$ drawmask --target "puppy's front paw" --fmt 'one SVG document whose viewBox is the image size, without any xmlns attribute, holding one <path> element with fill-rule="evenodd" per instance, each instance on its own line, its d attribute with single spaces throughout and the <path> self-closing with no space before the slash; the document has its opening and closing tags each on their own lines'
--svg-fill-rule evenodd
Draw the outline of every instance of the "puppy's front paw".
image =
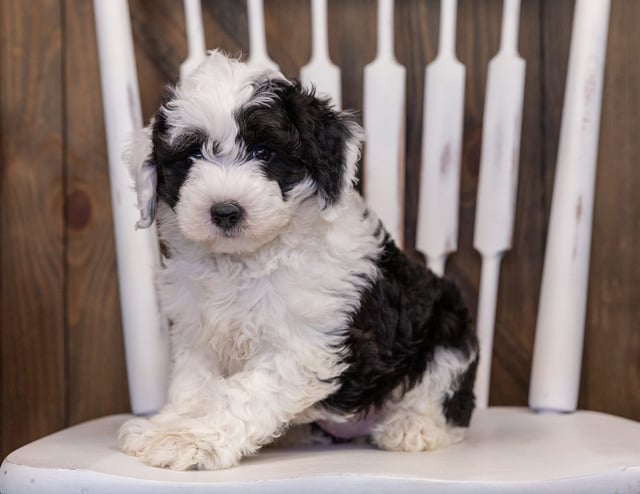
<svg viewBox="0 0 640 494">
<path fill-rule="evenodd" d="M 187 429 L 177 429 L 171 430 L 165 430 L 158 432 L 148 446 L 140 456 L 142 461 L 152 466 L 163 467 L 178 470 L 211 470 L 228 468 L 237 464 L 240 458 L 240 454 L 235 454 L 231 449 L 222 446 L 220 439 L 209 434 L 195 433 Z"/>
<path fill-rule="evenodd" d="M 119 434 L 119 447 L 126 453 L 138 457 L 145 463 L 152 466 L 170 468 L 176 470 L 209 470 L 229 468 L 237 464 L 241 455 L 230 447 L 224 445 L 223 437 L 217 433 L 199 430 L 197 433 L 190 429 L 176 424 L 156 424 L 151 420 L 137 418 L 127 421 L 121 428 Z"/>
<path fill-rule="evenodd" d="M 118 434 L 118 445 L 121 450 L 126 453 L 133 456 L 140 456 L 148 447 L 157 431 L 157 429 L 150 420 L 142 418 L 135 418 L 129 420 L 122 425 Z"/>
<path fill-rule="evenodd" d="M 411 414 L 404 416 L 396 416 L 376 426 L 372 432 L 372 440 L 380 448 L 393 451 L 410 451 L 414 452 L 438 449 L 448 446 L 461 440 L 464 434 L 464 428 L 452 428 L 438 422 L 430 417 Z"/>
</svg>

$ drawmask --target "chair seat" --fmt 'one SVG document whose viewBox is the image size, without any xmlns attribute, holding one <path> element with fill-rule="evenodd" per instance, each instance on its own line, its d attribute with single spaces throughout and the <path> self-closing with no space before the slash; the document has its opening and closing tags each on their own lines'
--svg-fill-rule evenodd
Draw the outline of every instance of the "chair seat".
<svg viewBox="0 0 640 494">
<path fill-rule="evenodd" d="M 476 411 L 467 439 L 462 443 L 443 450 L 421 453 L 400 453 L 380 451 L 372 447 L 346 444 L 333 446 L 278 449 L 266 448 L 253 457 L 245 459 L 238 467 L 221 471 L 178 472 L 148 466 L 116 450 L 116 431 L 129 415 L 115 415 L 87 422 L 53 434 L 20 448 L 7 457 L 0 470 L 0 490 L 1 494 L 78 492 L 100 494 L 153 492 L 157 494 L 179 492 L 208 493 L 226 492 L 307 493 L 320 492 L 425 492 L 454 493 L 603 492 L 640 493 L 640 423 L 600 413 L 583 411 L 568 415 L 540 415 L 523 408 L 494 408 Z"/>
</svg>

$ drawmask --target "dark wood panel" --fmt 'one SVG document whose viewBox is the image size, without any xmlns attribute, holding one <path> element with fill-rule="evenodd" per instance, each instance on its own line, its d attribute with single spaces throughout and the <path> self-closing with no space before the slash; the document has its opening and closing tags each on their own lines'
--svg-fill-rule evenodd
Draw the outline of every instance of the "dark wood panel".
<svg viewBox="0 0 640 494">
<path fill-rule="evenodd" d="M 503 257 L 499 293 L 499 302 L 497 308 L 494 358 L 492 368 L 492 391 L 491 404 L 502 405 L 526 405 L 527 399 L 531 360 L 546 227 L 545 210 L 539 206 L 546 194 L 545 168 L 541 165 L 544 140 L 540 123 L 543 116 L 543 101 L 541 89 L 541 53 L 540 38 L 542 29 L 540 11 L 542 2 L 522 2 L 519 51 L 526 62 L 526 71 L 518 191 L 512 249 Z"/>
<path fill-rule="evenodd" d="M 544 208 L 546 218 L 549 216 L 556 162 L 567 69 L 574 7 L 574 0 L 560 0 L 552 2 L 541 1 L 541 16 L 544 24 L 541 36 L 542 64 L 541 79 L 542 104 L 544 105 L 541 124 L 544 142 L 544 151 L 542 163 L 546 180 L 546 194 L 540 207 Z"/>
<path fill-rule="evenodd" d="M 372 0 L 355 0 L 347 2 L 339 0 L 329 0 L 328 5 L 329 45 L 330 56 L 333 63 L 340 67 L 342 83 L 342 102 L 343 108 L 353 110 L 358 121 L 362 124 L 363 86 L 363 74 L 364 66 L 375 58 L 376 48 L 376 2 Z M 362 167 L 358 167 L 358 181 L 357 188 L 362 191 L 363 183 Z"/>
<path fill-rule="evenodd" d="M 397 59 L 406 69 L 406 95 L 407 107 L 405 127 L 406 131 L 405 158 L 405 219 L 404 226 L 406 251 L 412 257 L 420 258 L 420 254 L 415 253 L 415 248 L 420 181 L 421 175 L 424 93 L 426 65 L 434 60 L 438 48 L 439 2 L 430 1 L 426 2 L 396 2 L 395 23 L 395 50 Z"/>
<path fill-rule="evenodd" d="M 473 235 L 475 216 L 475 205 L 480 163 L 484 101 L 488 62 L 497 52 L 500 33 L 501 2 L 482 0 L 465 0 L 459 2 L 458 17 L 458 57 L 465 66 L 466 72 L 464 128 L 461 176 L 458 251 L 451 256 L 447 268 L 448 275 L 455 279 L 462 289 L 475 317 L 480 270 L 480 257 L 473 247 Z M 504 386 L 495 372 L 497 362 L 493 361 L 492 390 L 500 389 L 498 399 Z M 501 337 L 497 334 L 494 349 L 494 355 L 501 344 Z M 496 326 L 502 325 L 501 313 L 496 315 Z M 500 284 L 501 290 L 505 283 L 503 270 Z M 491 396 L 492 401 L 496 398 L 496 392 L 492 391 Z"/>
<path fill-rule="evenodd" d="M 182 3 L 171 0 L 133 0 L 129 2 L 142 108 L 144 121 L 147 122 L 158 108 L 166 84 L 177 82 L 179 75 L 179 65 L 186 58 L 187 52 L 184 15 Z"/>
<path fill-rule="evenodd" d="M 300 70 L 308 61 L 311 55 L 311 23 L 309 2 L 301 2 L 297 0 L 268 0 L 264 3 L 265 15 L 265 28 L 269 55 L 279 66 L 284 75 L 290 78 L 299 78 Z"/>
<path fill-rule="evenodd" d="M 66 258 L 68 375 L 69 420 L 72 424 L 106 414 L 129 411 L 129 407 L 117 281 L 107 157 L 106 153 L 98 61 L 92 3 L 81 0 L 68 0 L 65 4 L 65 88 L 67 146 L 65 151 L 66 167 Z"/>
<path fill-rule="evenodd" d="M 640 309 L 638 286 L 640 282 L 640 267 L 637 247 L 640 243 L 640 172 L 638 165 L 640 126 L 640 67 L 637 62 L 637 53 L 640 46 L 640 33 L 637 28 L 640 17 L 640 1 L 612 1 L 603 104 L 592 244 L 591 270 L 583 373 L 580 405 L 586 408 L 611 412 L 636 419 L 640 418 Z"/>
<path fill-rule="evenodd" d="M 247 54 L 249 49 L 249 35 L 247 11 L 247 2 L 228 0 L 202 0 L 206 42 L 209 49 L 220 49 L 232 55 Z"/>
<path fill-rule="evenodd" d="M 497 52 L 500 23 L 500 2 L 492 1 L 461 0 L 458 5 L 457 32 L 457 53 L 466 70 L 465 92 L 464 128 L 461 173 L 458 251 L 451 255 L 447 267 L 447 274 L 457 281 L 472 309 L 472 314 L 476 314 L 477 292 L 480 274 L 480 257 L 473 247 L 473 231 L 482 135 L 482 117 L 487 65 L 490 59 Z"/>
<path fill-rule="evenodd" d="M 63 194 L 63 131 L 61 33 L 60 0 L 23 1 L 9 0 L 0 3 L 0 31 L 3 35 L 0 50 L 0 131 L 1 145 L 0 220 L 1 319 L 0 350 L 1 361 L 0 418 L 1 429 L 0 452 L 4 454 L 34 438 L 65 426 L 64 282 L 63 277 L 63 260 L 64 235 L 62 216 Z"/>
<path fill-rule="evenodd" d="M 330 56 L 333 62 L 340 67 L 342 82 L 342 93 L 343 107 L 357 111 L 361 121 L 361 115 L 363 95 L 363 70 L 365 65 L 374 59 L 376 50 L 376 2 L 372 0 L 356 0 L 345 2 L 338 0 L 329 0 L 328 5 L 329 43 Z"/>
</svg>

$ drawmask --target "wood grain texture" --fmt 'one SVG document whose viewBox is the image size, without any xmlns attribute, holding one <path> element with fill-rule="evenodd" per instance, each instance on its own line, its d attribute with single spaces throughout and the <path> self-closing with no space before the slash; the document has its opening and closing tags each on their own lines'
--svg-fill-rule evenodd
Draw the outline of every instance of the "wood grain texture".
<svg viewBox="0 0 640 494">
<path fill-rule="evenodd" d="M 439 5 L 438 1 L 418 2 L 401 2 L 395 2 L 394 28 L 396 57 L 399 63 L 406 67 L 406 101 L 408 102 L 405 123 L 406 134 L 405 139 L 406 152 L 405 157 L 405 182 L 404 186 L 405 202 L 404 241 L 405 249 L 410 256 L 416 258 L 421 256 L 414 250 L 416 234 L 421 166 L 421 143 L 423 131 L 424 88 L 425 80 L 425 68 L 435 57 L 438 47 Z"/>
<path fill-rule="evenodd" d="M 0 136 L 1 142 L 0 221 L 1 314 L 0 351 L 1 385 L 0 396 L 1 452 L 6 452 L 32 439 L 54 431 L 65 425 L 65 371 L 64 280 L 63 179 L 62 32 L 59 0 L 28 1 L 8 0 L 0 3 L 0 31 L 3 35 L 0 50 Z"/>
<path fill-rule="evenodd" d="M 329 50 L 332 61 L 340 67 L 342 80 L 342 109 L 352 109 L 356 111 L 355 117 L 362 125 L 363 79 L 364 67 L 375 58 L 377 37 L 376 32 L 376 13 L 377 5 L 375 0 L 355 0 L 347 2 L 339 0 L 328 0 L 328 10 Z M 358 190 L 363 190 L 363 178 L 362 169 L 358 170 Z"/>
<path fill-rule="evenodd" d="M 356 0 L 345 2 L 338 0 L 330 0 L 328 4 L 329 42 L 330 57 L 335 64 L 341 67 L 343 86 L 343 107 L 353 109 L 361 112 L 363 96 L 363 67 L 374 59 L 376 51 L 376 11 L 377 5 L 375 0 Z"/>
<path fill-rule="evenodd" d="M 609 411 L 616 414 L 638 418 L 640 414 L 640 314 L 638 246 L 640 242 L 640 171 L 638 166 L 640 127 L 640 66 L 637 62 L 640 33 L 637 28 L 640 17 L 640 2 L 617 1 L 611 3 L 610 24 L 603 98 L 603 106 L 594 216 L 594 234 L 592 239 L 590 288 L 580 406 L 591 409 Z"/>
<path fill-rule="evenodd" d="M 301 67 L 308 62 L 311 56 L 311 29 L 310 6 L 309 2 L 301 2 L 297 0 L 266 0 L 264 4 L 267 44 L 270 55 L 287 77 L 299 79 Z M 295 49 L 292 49 L 292 40 L 295 40 Z"/>
<path fill-rule="evenodd" d="M 497 310 L 494 355 L 492 366 L 492 388 L 491 405 L 517 405 L 527 403 L 529 379 L 544 247 L 548 219 L 544 209 L 539 207 L 541 199 L 545 197 L 546 178 L 544 168 L 540 166 L 543 141 L 540 124 L 543 105 L 541 89 L 541 57 L 540 36 L 543 29 L 540 13 L 542 2 L 522 2 L 520 18 L 519 52 L 526 61 L 525 98 L 523 118 L 515 228 L 513 235 L 513 248 L 503 257 Z"/>
<path fill-rule="evenodd" d="M 167 84 L 177 82 L 179 75 L 179 66 L 187 55 L 187 47 L 184 14 L 182 3 L 171 0 L 133 0 L 129 2 L 132 28 L 143 118 L 145 124 L 151 118 L 159 106 L 164 89 Z"/>
<path fill-rule="evenodd" d="M 91 3 L 84 0 L 0 1 L 2 47 L 0 51 L 0 270 L 0 346 L 0 454 L 44 433 L 97 415 L 126 410 L 127 398 L 111 226 L 110 198 Z M 638 67 L 640 4 L 635 0 L 614 0 L 612 7 L 595 208 L 588 316 L 580 407 L 605 411 L 640 420 L 640 306 L 637 302 L 640 268 L 635 256 L 640 237 L 640 168 L 635 164 L 640 153 L 640 71 Z M 513 248 L 503 261 L 496 321 L 491 404 L 526 405 L 535 321 L 557 149 L 574 0 L 526 0 L 522 2 L 519 49 L 527 64 L 517 211 Z M 466 67 L 466 77 L 459 250 L 448 263 L 448 274 L 458 282 L 475 314 L 481 260 L 472 245 L 487 64 L 498 48 L 502 0 L 459 0 L 457 54 Z M 414 248 L 420 167 L 424 70 L 437 51 L 439 4 L 438 0 L 404 0 L 395 2 L 395 56 L 407 69 L 406 203 L 405 238 L 409 255 L 420 258 Z M 130 0 L 144 118 L 148 120 L 156 110 L 166 83 L 175 82 L 187 50 L 182 2 L 171 0 Z M 376 0 L 329 0 L 328 5 L 330 56 L 342 69 L 343 107 L 362 112 L 362 68 L 374 58 L 376 49 Z M 269 53 L 288 76 L 296 78 L 311 54 L 309 2 L 296 0 L 265 0 L 266 31 Z M 207 45 L 235 54 L 248 51 L 246 2 L 235 0 L 202 0 Z"/>
<path fill-rule="evenodd" d="M 484 102 L 488 63 L 497 51 L 500 36 L 501 2 L 478 2 L 471 0 L 458 1 L 457 50 L 458 58 L 466 67 L 464 130 L 461 169 L 459 228 L 458 251 L 451 255 L 448 262 L 446 273 L 457 281 L 471 309 L 472 316 L 476 317 L 481 258 L 473 248 L 473 239 L 475 216 L 475 208 L 480 164 Z M 499 291 L 494 348 L 494 356 L 498 352 L 497 347 L 502 344 L 499 327 L 502 323 Z M 507 385 L 492 373 L 492 389 L 504 389 Z M 493 391 L 490 396 L 491 401 L 496 397 Z M 502 276 L 499 290 L 503 287 Z"/>
<path fill-rule="evenodd" d="M 125 363 L 116 271 L 108 164 L 104 139 L 105 132 L 100 90 L 100 83 L 92 3 L 81 0 L 67 0 L 64 10 L 65 40 L 64 50 L 65 60 L 66 147 L 65 151 L 66 173 L 66 204 L 65 208 L 66 236 L 66 298 L 68 365 L 67 397 L 69 404 L 69 422 L 73 424 L 95 417 L 129 410 Z"/>
</svg>

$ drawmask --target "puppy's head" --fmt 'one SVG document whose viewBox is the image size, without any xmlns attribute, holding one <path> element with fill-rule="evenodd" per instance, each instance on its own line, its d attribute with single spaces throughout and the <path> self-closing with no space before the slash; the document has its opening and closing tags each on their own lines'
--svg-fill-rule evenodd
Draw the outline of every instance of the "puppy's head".
<svg viewBox="0 0 640 494">
<path fill-rule="evenodd" d="M 171 208 L 182 234 L 190 240 L 203 243 L 214 253 L 244 253 L 253 251 L 276 237 L 288 224 L 301 202 L 313 199 L 322 216 L 329 222 L 337 216 L 345 193 L 353 187 L 362 134 L 362 130 L 349 114 L 336 112 L 328 102 L 301 88 L 299 83 L 288 81 L 278 72 L 251 67 L 214 50 L 194 74 L 171 90 L 151 125 L 135 137 L 128 159 L 135 180 L 141 217 L 138 226 L 147 228 L 154 219 L 157 201 L 163 201 Z"/>
</svg>

